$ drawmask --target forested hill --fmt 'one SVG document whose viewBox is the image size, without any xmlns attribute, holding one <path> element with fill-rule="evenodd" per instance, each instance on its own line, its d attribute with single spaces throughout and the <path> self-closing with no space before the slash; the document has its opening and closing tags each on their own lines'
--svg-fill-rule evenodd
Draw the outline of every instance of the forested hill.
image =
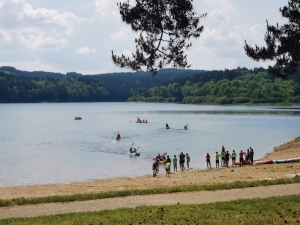
<svg viewBox="0 0 300 225">
<path fill-rule="evenodd" d="M 234 70 L 212 71 L 184 78 L 178 78 L 171 82 L 158 86 L 150 88 L 144 92 L 140 92 L 139 90 L 135 90 L 134 94 L 128 101 L 147 101 L 151 102 L 156 101 L 161 101 L 189 103 L 229 104 L 248 103 L 279 103 L 283 102 L 300 104 L 300 74 L 299 72 L 291 78 L 287 80 L 276 78 L 272 75 L 268 74 L 267 70 L 260 68 L 256 68 L 253 70 L 249 70 L 245 68 L 238 68 Z"/>
<path fill-rule="evenodd" d="M 10 103 L 19 102 L 23 103 L 30 102 L 86 102 L 109 101 L 126 101 L 136 90 L 144 92 L 149 88 L 168 82 L 175 79 L 187 77 L 205 72 L 202 70 L 191 70 L 165 69 L 160 71 L 158 75 L 154 77 L 149 73 L 145 72 L 127 73 L 116 73 L 93 75 L 84 75 L 73 72 L 65 74 L 46 72 L 33 72 L 21 71 L 11 67 L 0 67 L 0 103 Z"/>
</svg>

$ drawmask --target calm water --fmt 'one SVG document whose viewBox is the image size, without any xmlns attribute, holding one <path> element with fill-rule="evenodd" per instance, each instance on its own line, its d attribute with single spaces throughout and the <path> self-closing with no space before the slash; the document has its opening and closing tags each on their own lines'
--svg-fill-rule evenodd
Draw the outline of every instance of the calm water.
<svg viewBox="0 0 300 225">
<path fill-rule="evenodd" d="M 207 151 L 212 155 L 224 145 L 227 150 L 245 150 L 251 146 L 255 152 L 255 158 L 259 158 L 272 151 L 275 146 L 300 136 L 299 132 L 300 118 L 300 108 L 294 107 L 259 107 L 187 105 L 174 104 L 118 103 L 76 103 L 72 104 L 0 104 L 0 186 L 6 186 L 25 185 L 82 181 L 115 177 L 133 177 L 147 174 L 151 174 L 152 158 L 159 153 L 168 152 L 169 156 L 177 155 L 182 152 L 191 154 L 191 168 L 206 168 L 205 157 Z M 132 156 L 127 152 L 134 142 L 134 147 L 140 147 L 141 157 Z M 136 117 L 149 120 L 148 124 L 135 124 Z M 122 136 L 121 141 L 115 141 L 115 134 L 119 130 Z M 74 120 L 75 115 L 84 118 L 80 121 Z M 166 123 L 170 126 L 170 130 L 163 129 Z M 183 129 L 184 124 L 189 124 L 189 130 Z"/>
</svg>

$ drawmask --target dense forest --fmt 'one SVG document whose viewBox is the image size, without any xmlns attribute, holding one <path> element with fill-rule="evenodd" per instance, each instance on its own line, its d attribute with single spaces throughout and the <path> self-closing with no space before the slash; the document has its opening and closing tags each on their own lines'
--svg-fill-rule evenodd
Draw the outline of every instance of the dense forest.
<svg viewBox="0 0 300 225">
<path fill-rule="evenodd" d="M 13 67 L 0 67 L 0 103 L 55 102 L 109 102 L 125 101 L 130 97 L 137 92 L 146 92 L 149 88 L 154 87 L 178 78 L 182 78 L 205 72 L 200 70 L 189 70 L 167 69 L 162 70 L 157 77 L 153 77 L 150 72 L 124 73 L 116 73 L 93 75 L 84 75 L 73 72 L 65 74 L 67 75 L 55 73 L 39 71 L 30 72 L 17 70 Z"/>
<path fill-rule="evenodd" d="M 127 101 L 146 101 L 150 102 L 157 101 L 161 102 L 165 101 L 170 102 L 195 103 L 223 104 L 258 103 L 279 103 L 283 102 L 290 103 L 300 103 L 300 74 L 296 74 L 291 78 L 287 80 L 277 78 L 272 75 L 268 74 L 267 70 L 260 68 L 249 70 L 245 68 L 238 68 L 234 70 L 211 71 L 201 74 L 197 74 L 190 77 L 180 78 L 168 83 L 158 86 L 150 88 L 145 92 L 137 92 Z"/>
</svg>

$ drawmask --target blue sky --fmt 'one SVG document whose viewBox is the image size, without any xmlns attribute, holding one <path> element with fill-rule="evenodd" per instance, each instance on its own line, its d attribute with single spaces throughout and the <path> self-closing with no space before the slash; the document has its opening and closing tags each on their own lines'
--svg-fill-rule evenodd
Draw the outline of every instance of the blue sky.
<svg viewBox="0 0 300 225">
<path fill-rule="evenodd" d="M 0 66 L 13 66 L 21 70 L 33 71 L 70 72 L 76 72 L 87 74 L 109 73 L 130 70 L 124 70 L 117 67 L 111 62 L 111 49 L 117 54 L 129 54 L 135 51 L 134 39 L 137 34 L 133 33 L 130 28 L 121 21 L 116 3 L 121 0 L 64 0 L 60 1 L 46 0 L 0 0 Z M 208 16 L 201 21 L 204 31 L 199 39 L 194 39 L 192 48 L 186 52 L 188 56 L 188 62 L 192 65 L 191 69 L 217 70 L 233 69 L 239 66 L 248 68 L 261 67 L 266 67 L 273 62 L 256 62 L 248 58 L 245 54 L 243 48 L 245 40 L 251 45 L 264 46 L 264 36 L 266 29 L 266 20 L 274 26 L 277 22 L 281 25 L 287 21 L 279 14 L 279 8 L 287 4 L 288 0 L 194 0 L 194 8 L 199 15 L 207 12 Z M 132 4 L 136 1 L 130 0 Z"/>
</svg>

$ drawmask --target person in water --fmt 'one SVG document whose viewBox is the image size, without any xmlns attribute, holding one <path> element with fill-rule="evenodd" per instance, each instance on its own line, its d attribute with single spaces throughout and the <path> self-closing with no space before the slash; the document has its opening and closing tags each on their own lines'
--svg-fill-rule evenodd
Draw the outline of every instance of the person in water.
<svg viewBox="0 0 300 225">
<path fill-rule="evenodd" d="M 185 158 L 185 156 L 182 151 L 179 156 L 179 162 L 181 171 L 184 171 L 185 167 L 184 169 Z"/>
<path fill-rule="evenodd" d="M 169 129 L 170 128 L 167 122 L 166 124 L 166 129 Z"/>
<path fill-rule="evenodd" d="M 121 136 L 119 130 L 117 134 L 117 139 L 121 139 Z"/>
<path fill-rule="evenodd" d="M 184 129 L 187 129 L 188 128 L 188 124 L 186 124 L 185 126 L 184 124 Z"/>
<path fill-rule="evenodd" d="M 174 173 L 176 171 L 177 173 L 177 160 L 176 155 L 174 155 L 173 162 Z"/>
<path fill-rule="evenodd" d="M 191 157 L 187 154 L 189 153 L 186 153 L 187 164 L 187 168 L 189 168 L 190 158 Z"/>
</svg>

